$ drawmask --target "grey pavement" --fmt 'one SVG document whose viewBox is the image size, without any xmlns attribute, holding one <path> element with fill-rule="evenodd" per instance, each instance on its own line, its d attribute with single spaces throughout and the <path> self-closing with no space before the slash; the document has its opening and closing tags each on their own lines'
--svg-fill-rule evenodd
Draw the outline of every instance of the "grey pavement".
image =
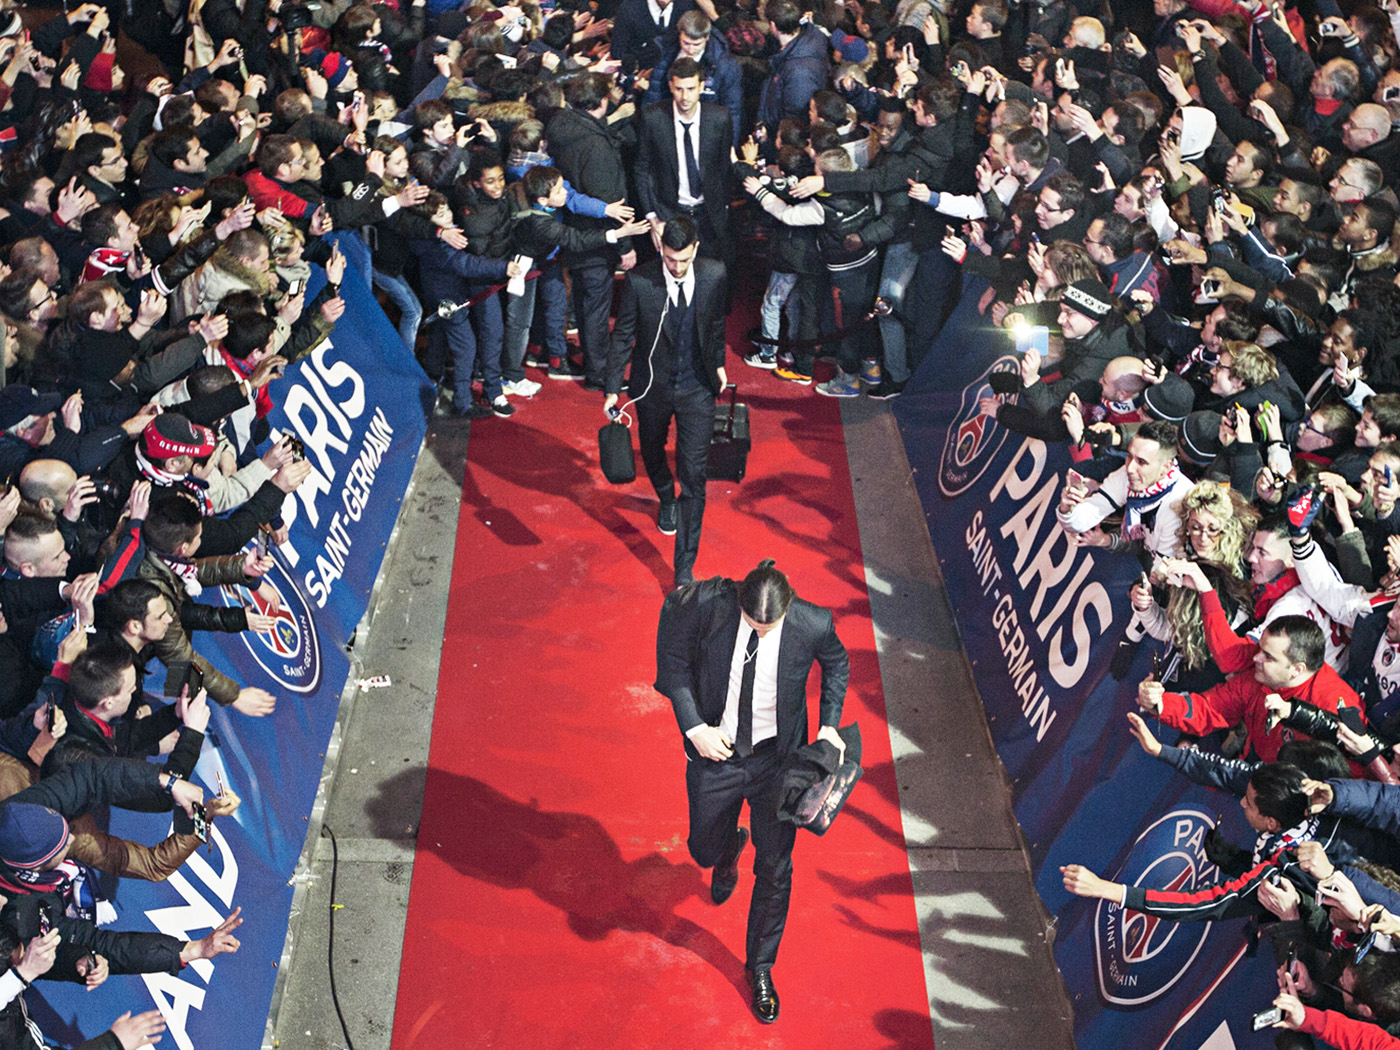
<svg viewBox="0 0 1400 1050">
<path fill-rule="evenodd" d="M 938 1050 L 1072 1049 L 1072 1013 L 1050 951 L 1050 923 L 1032 887 L 1027 856 L 951 610 L 893 416 L 886 404 L 860 399 L 841 404 L 922 943 L 932 1028 Z M 389 1048 L 416 833 L 421 804 L 467 441 L 465 426 L 450 423 L 431 428 L 381 579 L 373 614 L 357 635 L 352 676 L 388 673 L 394 688 L 347 695 L 327 771 L 323 817 L 338 845 L 334 956 L 340 1006 L 356 1050 Z M 345 1046 L 327 978 L 332 851 L 329 839 L 312 827 L 279 990 L 265 1045 L 327 1050 Z"/>
</svg>

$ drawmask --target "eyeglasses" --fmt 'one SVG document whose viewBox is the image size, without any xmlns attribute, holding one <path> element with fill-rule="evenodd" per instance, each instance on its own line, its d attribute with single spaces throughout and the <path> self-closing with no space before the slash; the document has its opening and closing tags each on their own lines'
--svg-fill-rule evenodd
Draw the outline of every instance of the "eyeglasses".
<svg viewBox="0 0 1400 1050">
<path fill-rule="evenodd" d="M 1218 525 L 1205 525 L 1198 523 L 1193 523 L 1188 526 L 1188 533 L 1193 536 L 1203 536 L 1211 538 L 1218 538 L 1224 531 L 1222 527 Z"/>
<path fill-rule="evenodd" d="M 1305 420 L 1302 425 L 1305 430 L 1312 432 L 1320 436 L 1327 436 L 1325 431 L 1313 425 L 1310 420 Z"/>
</svg>

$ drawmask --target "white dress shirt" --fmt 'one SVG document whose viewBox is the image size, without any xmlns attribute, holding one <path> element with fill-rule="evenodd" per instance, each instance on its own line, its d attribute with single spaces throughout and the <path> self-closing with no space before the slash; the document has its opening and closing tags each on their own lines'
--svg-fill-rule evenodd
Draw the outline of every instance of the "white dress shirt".
<svg viewBox="0 0 1400 1050">
<path fill-rule="evenodd" d="M 700 109 L 698 105 L 692 118 L 685 122 L 673 104 L 673 121 L 679 179 L 678 184 L 678 203 L 684 206 L 691 207 L 703 203 L 703 187 L 691 187 L 682 136 L 686 133 L 682 123 L 690 123 L 689 133 L 693 150 L 698 165 L 700 153 Z"/>
<path fill-rule="evenodd" d="M 669 27 L 669 19 L 674 6 L 674 2 L 669 4 L 663 9 L 653 0 L 647 0 L 647 5 L 653 21 L 659 26 L 664 29 Z"/>
<path fill-rule="evenodd" d="M 669 303 L 673 307 L 680 308 L 693 302 L 695 293 L 695 268 L 692 259 L 692 265 L 687 271 L 685 277 L 678 280 L 663 266 L 662 270 L 665 281 Z M 678 298 L 683 291 L 685 300 Z"/>
<path fill-rule="evenodd" d="M 752 720 L 752 742 L 755 746 L 761 741 L 775 737 L 777 733 L 776 713 L 778 660 L 784 621 L 780 619 L 775 627 L 760 639 L 755 656 L 755 669 Z M 741 617 L 733 649 L 729 679 L 728 696 L 719 728 L 728 740 L 734 743 L 737 739 L 740 694 L 748 640 L 753 630 Z"/>
</svg>

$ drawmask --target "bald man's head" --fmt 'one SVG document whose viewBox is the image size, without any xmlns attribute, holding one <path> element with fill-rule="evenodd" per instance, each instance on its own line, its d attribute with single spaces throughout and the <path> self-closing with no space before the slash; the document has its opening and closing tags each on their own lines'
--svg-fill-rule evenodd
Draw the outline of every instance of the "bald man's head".
<svg viewBox="0 0 1400 1050">
<path fill-rule="evenodd" d="M 1111 360 L 1105 367 L 1100 380 L 1104 399 L 1110 401 L 1128 401 L 1140 395 L 1148 384 L 1143 375 L 1144 362 L 1139 357 L 1123 356 Z"/>
<path fill-rule="evenodd" d="M 36 459 L 25 466 L 20 474 L 19 485 L 22 498 L 48 513 L 56 513 L 62 509 L 77 478 L 76 471 L 65 462 L 54 459 Z"/>
<path fill-rule="evenodd" d="M 1342 140 L 1345 147 L 1353 152 L 1360 152 L 1387 138 L 1390 134 L 1391 122 L 1389 111 L 1383 106 L 1375 103 L 1367 102 L 1357 106 L 1347 118 L 1342 127 Z"/>
</svg>

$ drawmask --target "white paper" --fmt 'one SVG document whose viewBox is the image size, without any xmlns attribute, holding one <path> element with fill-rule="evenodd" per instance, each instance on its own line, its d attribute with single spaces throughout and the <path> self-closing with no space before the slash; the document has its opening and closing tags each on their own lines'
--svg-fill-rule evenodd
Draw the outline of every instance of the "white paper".
<svg viewBox="0 0 1400 1050">
<path fill-rule="evenodd" d="M 514 296 L 520 296 L 524 294 L 525 288 L 526 274 L 531 270 L 533 261 L 531 256 L 517 255 L 513 261 L 518 265 L 521 271 L 520 275 L 509 279 L 506 289 L 507 293 Z"/>
</svg>

